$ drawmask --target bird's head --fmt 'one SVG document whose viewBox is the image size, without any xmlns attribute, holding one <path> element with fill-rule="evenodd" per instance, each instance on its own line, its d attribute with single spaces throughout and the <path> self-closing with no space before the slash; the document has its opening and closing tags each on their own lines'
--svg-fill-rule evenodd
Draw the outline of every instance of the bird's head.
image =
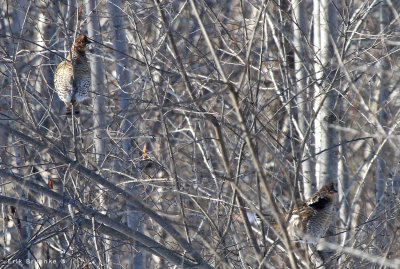
<svg viewBox="0 0 400 269">
<path fill-rule="evenodd" d="M 310 198 L 305 203 L 309 206 L 319 208 L 323 208 L 328 204 L 334 201 L 335 195 L 338 192 L 336 191 L 334 183 L 331 183 L 324 186 L 320 189 Z"/>
<path fill-rule="evenodd" d="M 93 42 L 89 40 L 85 34 L 82 34 L 80 37 L 76 38 L 74 45 L 74 46 L 78 52 L 84 52 L 90 43 L 92 43 Z"/>
<path fill-rule="evenodd" d="M 335 187 L 335 185 L 333 182 L 324 186 L 318 191 L 320 194 L 320 196 L 330 198 L 328 199 L 333 200 L 337 191 Z"/>
<path fill-rule="evenodd" d="M 320 192 L 325 192 L 330 194 L 334 194 L 337 193 L 337 189 L 336 191 L 335 186 L 333 182 L 331 183 L 330 183 L 324 186 L 320 189 Z"/>
</svg>

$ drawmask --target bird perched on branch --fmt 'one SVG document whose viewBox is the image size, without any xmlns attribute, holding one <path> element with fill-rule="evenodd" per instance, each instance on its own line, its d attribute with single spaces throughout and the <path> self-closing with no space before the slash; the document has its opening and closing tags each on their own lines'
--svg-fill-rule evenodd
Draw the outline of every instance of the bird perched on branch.
<svg viewBox="0 0 400 269">
<path fill-rule="evenodd" d="M 79 112 L 78 103 L 86 99 L 91 82 L 90 73 L 90 67 L 85 53 L 88 46 L 91 42 L 84 33 L 76 39 L 71 49 L 71 53 L 67 56 L 67 60 L 60 63 L 57 67 L 54 79 L 55 89 L 59 97 L 66 105 L 66 114 L 71 115 L 71 107 L 74 106 L 74 110 L 77 115 Z"/>
<path fill-rule="evenodd" d="M 295 241 L 300 241 L 310 243 L 316 243 L 318 239 L 324 237 L 332 221 L 336 202 L 335 195 L 337 192 L 333 183 L 331 183 L 324 186 L 310 197 L 310 198 L 300 203 L 293 209 L 292 214 L 285 214 L 285 219 L 288 220 L 287 227 L 288 235 Z M 261 219 L 257 214 L 255 214 L 248 212 L 247 217 L 250 223 L 255 225 L 259 225 L 263 219 L 278 232 L 281 233 L 281 230 L 271 212 L 263 212 Z M 236 220 L 243 222 L 242 217 L 234 215 Z"/>
<path fill-rule="evenodd" d="M 332 221 L 333 213 L 334 212 L 335 198 L 336 191 L 333 183 L 324 186 L 305 201 L 299 204 L 293 211 L 288 224 L 288 234 L 296 240 L 303 241 L 307 241 L 307 243 L 316 243 L 319 238 L 324 237 Z M 304 235 L 308 236 L 306 240 L 304 240 Z"/>
</svg>

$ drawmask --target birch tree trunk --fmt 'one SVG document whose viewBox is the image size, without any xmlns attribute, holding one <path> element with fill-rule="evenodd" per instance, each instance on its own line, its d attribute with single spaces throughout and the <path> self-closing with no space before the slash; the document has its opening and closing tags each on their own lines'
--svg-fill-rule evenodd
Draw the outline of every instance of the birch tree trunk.
<svg viewBox="0 0 400 269">
<path fill-rule="evenodd" d="M 316 75 L 316 82 L 314 110 L 317 114 L 314 128 L 315 132 L 315 151 L 317 155 L 316 170 L 317 187 L 319 188 L 330 182 L 336 181 L 337 173 L 337 148 L 331 148 L 338 143 L 336 131 L 330 126 L 336 122 L 336 116 L 334 112 L 334 108 L 336 96 L 333 86 L 332 76 L 333 52 L 331 40 L 336 40 L 336 31 L 337 25 L 336 12 L 334 8 L 335 1 L 321 0 L 323 1 L 314 1 L 315 9 L 314 17 L 315 21 L 314 27 L 314 44 L 316 52 L 316 59 L 314 68 Z"/>
<path fill-rule="evenodd" d="M 38 71 L 36 74 L 36 83 L 34 84 L 36 92 L 42 100 L 49 100 L 43 104 L 48 105 L 49 109 L 52 109 L 52 104 L 53 94 L 52 89 L 54 89 L 54 81 L 53 71 L 51 67 L 55 62 L 55 56 L 51 51 L 47 51 L 43 48 L 53 49 L 50 46 L 55 33 L 55 26 L 53 23 L 49 23 L 54 15 L 55 8 L 54 4 L 48 3 L 47 5 L 43 2 L 42 10 L 39 14 L 39 18 L 35 34 L 35 39 L 40 50 L 43 50 L 37 60 Z M 57 253 L 45 243 L 40 243 L 31 247 L 28 253 L 28 259 L 32 260 L 34 256 L 37 259 L 45 259 L 47 255 L 52 255 L 56 257 Z M 51 167 L 51 165 L 41 165 L 35 167 L 40 174 L 43 181 L 52 180 L 56 190 L 60 191 L 62 188 L 61 183 L 57 175 Z M 43 108 L 41 104 L 37 103 L 35 107 L 35 117 L 41 122 L 40 127 L 44 132 L 51 126 L 49 120 L 43 120 L 48 117 L 48 112 Z M 43 199 L 45 204 L 50 207 L 58 206 L 50 199 L 44 197 Z M 31 235 L 27 238 L 31 238 L 32 234 L 38 233 L 38 229 L 33 229 L 34 226 L 30 228 Z M 35 262 L 34 264 L 30 264 L 30 268 L 40 268 L 39 264 Z M 35 221 L 28 212 L 27 218 L 30 216 L 29 223 Z M 33 196 L 35 195 L 28 194 L 38 201 L 40 198 Z M 52 162 L 48 158 L 48 163 Z"/>
<path fill-rule="evenodd" d="M 321 101 L 321 97 L 319 97 L 321 89 L 320 85 L 322 81 L 322 66 L 320 62 L 321 52 L 321 39 L 320 6 L 320 0 L 313 0 L 313 44 L 315 61 L 314 62 L 314 70 L 316 83 L 314 87 L 314 108 L 313 106 L 314 113 L 318 108 L 319 104 Z M 315 153 L 319 152 L 321 148 L 321 128 L 320 123 L 318 120 L 318 114 L 317 119 L 314 123 L 314 147 Z M 315 180 L 318 185 L 320 167 L 319 160 L 319 156 L 316 156 L 315 165 Z M 311 191 L 312 193 L 316 190 L 316 186 L 314 185 Z"/>
<path fill-rule="evenodd" d="M 336 1 L 323 0 L 319 1 L 314 1 L 315 18 L 319 17 L 319 21 L 314 27 L 314 44 L 316 51 L 315 59 L 316 85 L 314 96 L 315 96 L 314 110 L 316 119 L 314 127 L 315 133 L 316 171 L 317 189 L 330 182 L 336 182 L 338 173 L 338 148 L 334 147 L 337 143 L 337 135 L 335 129 L 331 126 L 336 123 L 336 117 L 334 109 L 336 98 L 333 73 L 335 66 L 335 60 L 332 42 L 335 42 L 337 25 L 336 12 L 334 8 L 336 5 Z M 323 262 L 327 262 L 332 255 L 331 250 L 325 249 L 320 253 Z M 318 264 L 319 262 L 318 255 L 316 254 Z M 331 264 L 326 266 L 333 266 Z"/>
</svg>

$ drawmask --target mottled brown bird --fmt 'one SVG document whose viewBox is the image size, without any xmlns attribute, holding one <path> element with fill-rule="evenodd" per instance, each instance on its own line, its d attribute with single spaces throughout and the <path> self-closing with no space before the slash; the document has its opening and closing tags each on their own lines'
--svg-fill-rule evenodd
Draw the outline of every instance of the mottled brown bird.
<svg viewBox="0 0 400 269">
<path fill-rule="evenodd" d="M 90 73 L 90 67 L 85 53 L 88 46 L 91 42 L 84 33 L 76 39 L 71 49 L 72 56 L 69 54 L 66 61 L 61 62 L 57 67 L 54 79 L 55 89 L 59 97 L 66 105 L 66 113 L 67 115 L 71 114 L 71 108 L 73 104 L 75 113 L 79 114 L 78 103 L 86 99 L 91 82 Z"/>
<path fill-rule="evenodd" d="M 336 199 L 335 198 L 336 191 L 333 183 L 324 186 L 315 193 L 311 197 L 294 208 L 293 212 L 288 224 L 288 234 L 294 239 L 300 241 L 304 241 L 304 235 L 308 235 L 307 240 L 308 243 L 313 243 L 317 242 L 319 238 L 324 237 L 332 221 L 335 203 Z"/>
</svg>

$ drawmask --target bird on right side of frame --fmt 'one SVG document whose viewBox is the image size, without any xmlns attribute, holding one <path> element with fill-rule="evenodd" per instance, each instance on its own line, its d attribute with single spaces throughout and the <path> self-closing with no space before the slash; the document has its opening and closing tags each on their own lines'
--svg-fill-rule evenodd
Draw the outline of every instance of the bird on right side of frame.
<svg viewBox="0 0 400 269">
<path fill-rule="evenodd" d="M 91 42 L 84 33 L 76 39 L 71 49 L 71 53 L 67 55 L 67 60 L 60 63 L 57 67 L 54 78 L 55 91 L 56 91 L 59 97 L 66 105 L 66 115 L 70 115 L 72 106 L 74 106 L 74 113 L 79 114 L 78 104 L 87 98 L 88 92 L 90 87 L 91 81 L 90 67 L 86 55 L 86 50 Z"/>
<path fill-rule="evenodd" d="M 295 241 L 303 241 L 309 243 L 316 243 L 320 238 L 324 237 L 333 219 L 333 215 L 335 211 L 336 197 L 337 190 L 336 190 L 333 182 L 324 186 L 315 193 L 309 198 L 295 207 L 289 220 L 288 227 L 288 233 Z M 305 241 L 304 239 L 304 235 L 308 235 Z"/>
</svg>

